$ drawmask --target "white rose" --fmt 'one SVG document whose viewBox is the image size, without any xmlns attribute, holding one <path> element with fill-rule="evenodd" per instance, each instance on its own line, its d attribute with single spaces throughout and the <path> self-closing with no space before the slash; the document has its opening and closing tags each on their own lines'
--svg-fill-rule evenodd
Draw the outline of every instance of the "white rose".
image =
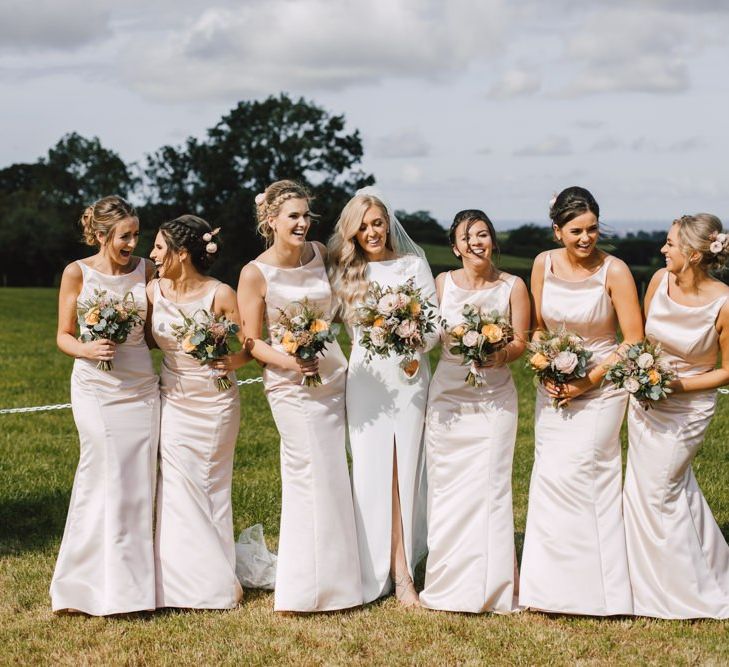
<svg viewBox="0 0 729 667">
<path fill-rule="evenodd" d="M 639 367 L 640 368 L 645 370 L 651 368 L 654 364 L 654 358 L 651 354 L 646 352 L 642 354 L 637 358 L 636 362 Z"/>
<path fill-rule="evenodd" d="M 218 248 L 217 244 L 213 242 L 208 242 L 205 248 L 207 253 L 210 254 L 214 254 L 216 253 Z"/>
<path fill-rule="evenodd" d="M 628 392 L 633 393 L 637 392 L 640 388 L 640 383 L 636 378 L 632 377 L 628 377 L 624 383 L 624 387 Z"/>
<path fill-rule="evenodd" d="M 474 330 L 470 330 L 463 336 L 462 341 L 463 345 L 467 347 L 473 347 L 477 345 L 479 338 L 479 334 Z"/>
<path fill-rule="evenodd" d="M 578 336 L 572 335 L 573 336 L 569 336 L 569 342 L 572 346 L 579 347 L 583 344 L 583 340 Z"/>
<path fill-rule="evenodd" d="M 724 233 L 719 233 L 716 238 L 717 241 L 723 244 L 726 243 L 726 242 L 729 237 Z"/>
<path fill-rule="evenodd" d="M 397 294 L 386 294 L 380 298 L 377 304 L 377 308 L 379 312 L 386 315 L 390 314 L 398 308 L 399 302 L 399 298 Z"/>
<path fill-rule="evenodd" d="M 397 294 L 398 302 L 398 309 L 406 308 L 409 304 L 410 300 L 408 296 L 402 293 Z"/>
<path fill-rule="evenodd" d="M 372 327 L 370 334 L 370 339 L 375 346 L 380 347 L 385 344 L 386 340 L 386 332 L 383 328 L 379 327 Z"/>
<path fill-rule="evenodd" d="M 574 370 L 578 363 L 578 358 L 575 353 L 568 351 L 563 351 L 557 354 L 552 363 L 554 369 L 565 374 L 569 374 Z"/>
<path fill-rule="evenodd" d="M 710 246 L 710 250 L 713 254 L 717 254 L 721 252 L 723 249 L 723 243 L 717 239 L 717 240 L 711 243 Z"/>
<path fill-rule="evenodd" d="M 398 326 L 394 332 L 401 338 L 405 339 L 410 338 L 417 333 L 417 325 L 414 321 L 410 320 L 403 320 Z"/>
</svg>

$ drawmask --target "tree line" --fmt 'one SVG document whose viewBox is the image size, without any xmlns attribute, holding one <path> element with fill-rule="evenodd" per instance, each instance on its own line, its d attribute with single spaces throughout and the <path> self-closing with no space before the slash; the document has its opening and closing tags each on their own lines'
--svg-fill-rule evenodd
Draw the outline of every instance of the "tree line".
<svg viewBox="0 0 729 667">
<path fill-rule="evenodd" d="M 213 270 L 216 277 L 235 285 L 240 267 L 261 252 L 262 244 L 255 232 L 254 196 L 270 183 L 281 178 L 291 178 L 307 185 L 314 195 L 313 210 L 319 215 L 309 237 L 323 241 L 329 237 L 341 209 L 358 188 L 374 183 L 374 176 L 361 170 L 363 147 L 359 130 L 347 131 L 344 115 L 333 115 L 310 101 L 282 94 L 259 101 L 241 101 L 201 138 L 189 137 L 179 146 L 166 145 L 145 156 L 141 163 L 126 164 L 117 153 L 103 146 L 98 138 L 86 138 L 74 132 L 63 137 L 45 155 L 33 163 L 17 163 L 0 170 L 0 286 L 45 286 L 57 284 L 65 264 L 92 251 L 82 244 L 78 220 L 86 206 L 107 194 L 119 194 L 135 203 L 142 223 L 139 253 L 148 253 L 158 224 L 184 213 L 194 213 L 221 227 L 221 251 Z M 508 233 L 501 242 L 502 253 L 530 257 L 554 245 L 550 229 L 529 223 Z M 427 211 L 396 212 L 416 243 L 447 244 L 446 232 Z M 655 257 L 657 241 L 648 236 L 619 240 L 616 253 L 631 264 L 646 264 L 646 258 Z"/>
</svg>

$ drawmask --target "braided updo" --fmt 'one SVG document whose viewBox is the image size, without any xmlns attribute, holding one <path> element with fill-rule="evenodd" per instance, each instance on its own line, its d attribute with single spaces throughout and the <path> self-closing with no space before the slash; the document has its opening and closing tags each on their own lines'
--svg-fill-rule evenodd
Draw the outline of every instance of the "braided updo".
<svg viewBox="0 0 729 667">
<path fill-rule="evenodd" d="M 183 249 L 188 252 L 194 267 L 202 273 L 207 272 L 214 262 L 218 253 L 219 240 L 216 235 L 214 244 L 209 242 L 202 237 L 213 232 L 211 225 L 203 219 L 194 215 L 186 214 L 162 224 L 159 229 L 163 236 L 169 248 L 177 253 Z M 213 252 L 208 251 L 215 247 Z"/>
<path fill-rule="evenodd" d="M 687 264 L 692 253 L 696 252 L 700 254 L 699 266 L 707 271 L 720 272 L 724 270 L 729 259 L 729 235 L 723 232 L 722 223 L 717 216 L 707 213 L 700 213 L 693 215 L 683 215 L 672 223 L 677 227 L 679 247 L 686 258 Z"/>
<path fill-rule="evenodd" d="M 121 197 L 116 195 L 101 198 L 85 209 L 79 221 L 82 228 L 84 242 L 90 246 L 99 246 L 98 234 L 102 234 L 107 242 L 112 239 L 116 225 L 125 219 L 138 217 L 134 207 Z"/>
<path fill-rule="evenodd" d="M 312 198 L 308 190 L 303 186 L 295 181 L 289 180 L 281 180 L 273 183 L 266 188 L 264 192 L 256 196 L 255 204 L 257 223 L 257 231 L 264 239 L 267 248 L 272 245 L 274 238 L 273 230 L 268 222 L 270 217 L 276 217 L 279 213 L 284 202 L 293 198 L 306 199 L 309 203 Z"/>
<path fill-rule="evenodd" d="M 599 218 L 599 206 L 593 195 L 587 189 L 577 186 L 571 186 L 561 191 L 550 206 L 549 214 L 553 223 L 560 229 L 566 224 L 575 218 L 589 211 L 593 213 L 598 220 Z"/>
</svg>

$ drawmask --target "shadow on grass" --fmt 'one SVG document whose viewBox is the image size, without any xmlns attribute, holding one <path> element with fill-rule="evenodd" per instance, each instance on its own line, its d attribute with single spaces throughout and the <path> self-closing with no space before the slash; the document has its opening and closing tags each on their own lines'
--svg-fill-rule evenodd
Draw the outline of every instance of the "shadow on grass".
<svg viewBox="0 0 729 667">
<path fill-rule="evenodd" d="M 18 499 L 0 500 L 0 556 L 9 555 L 16 555 L 27 552 L 42 550 L 50 544 L 60 540 L 63 533 L 70 496 L 68 492 L 60 490 L 43 495 L 26 497 Z"/>
</svg>

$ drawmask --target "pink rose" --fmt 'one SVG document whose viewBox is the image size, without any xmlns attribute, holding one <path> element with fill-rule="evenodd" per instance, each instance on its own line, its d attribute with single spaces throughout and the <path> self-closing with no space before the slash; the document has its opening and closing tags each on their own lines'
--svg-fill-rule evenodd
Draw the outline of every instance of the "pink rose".
<svg viewBox="0 0 729 667">
<path fill-rule="evenodd" d="M 569 374 L 574 370 L 578 363 L 578 358 L 575 353 L 568 351 L 563 351 L 557 354 L 552 363 L 555 370 L 565 374 Z"/>
<path fill-rule="evenodd" d="M 479 336 L 478 332 L 474 330 L 470 330 L 462 337 L 462 343 L 467 347 L 474 347 L 478 344 Z"/>
<path fill-rule="evenodd" d="M 394 332 L 401 338 L 405 339 L 413 337 L 417 333 L 418 329 L 417 325 L 414 321 L 410 320 L 403 320 L 398 326 Z"/>
</svg>

